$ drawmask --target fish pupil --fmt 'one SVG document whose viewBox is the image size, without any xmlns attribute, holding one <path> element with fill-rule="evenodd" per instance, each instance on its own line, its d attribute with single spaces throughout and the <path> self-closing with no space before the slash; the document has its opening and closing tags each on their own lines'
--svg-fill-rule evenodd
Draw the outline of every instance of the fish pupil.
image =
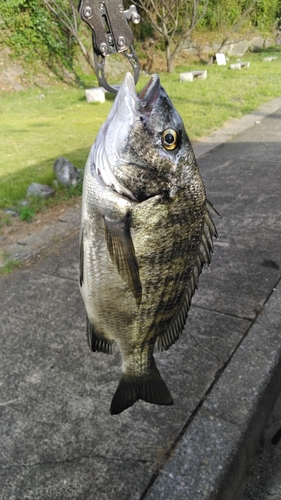
<svg viewBox="0 0 281 500">
<path fill-rule="evenodd" d="M 171 133 L 167 133 L 169 134 L 166 134 L 165 139 L 166 143 L 171 144 L 174 142 L 174 137 Z"/>
<path fill-rule="evenodd" d="M 178 139 L 178 135 L 176 131 L 172 129 L 167 129 L 163 132 L 162 137 L 162 144 L 164 147 L 166 149 L 170 151 L 175 149 L 177 146 Z"/>
</svg>

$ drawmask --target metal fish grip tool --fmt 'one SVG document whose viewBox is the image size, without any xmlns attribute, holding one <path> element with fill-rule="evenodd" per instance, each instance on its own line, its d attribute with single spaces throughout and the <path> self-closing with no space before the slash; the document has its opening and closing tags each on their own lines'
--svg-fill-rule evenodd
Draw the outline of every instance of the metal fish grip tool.
<svg viewBox="0 0 281 500">
<path fill-rule="evenodd" d="M 79 14 L 83 21 L 87 23 L 92 30 L 93 40 L 94 58 L 95 70 L 100 86 L 115 94 L 118 92 L 118 87 L 111 86 L 107 81 L 105 75 L 105 57 L 115 53 L 124 53 L 124 54 L 132 66 L 135 84 L 138 81 L 140 68 L 137 56 L 132 45 L 133 39 L 133 33 L 127 21 L 131 21 L 135 24 L 139 23 L 140 17 L 135 6 L 131 5 L 129 9 L 125 11 L 122 0 L 81 0 L 79 6 Z"/>
</svg>

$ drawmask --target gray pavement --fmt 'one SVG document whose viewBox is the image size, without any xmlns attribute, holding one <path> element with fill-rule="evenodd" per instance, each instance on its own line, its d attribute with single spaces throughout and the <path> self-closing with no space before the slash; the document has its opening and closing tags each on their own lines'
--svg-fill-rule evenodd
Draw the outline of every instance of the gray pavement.
<svg viewBox="0 0 281 500">
<path fill-rule="evenodd" d="M 281 496 L 281 428 L 281 397 L 279 396 L 273 412 L 269 420 L 261 440 L 260 446 L 255 454 L 253 462 L 246 476 L 240 491 L 237 500 L 280 500 Z"/>
<path fill-rule="evenodd" d="M 202 500 L 235 500 L 241 489 L 245 472 L 281 389 L 281 292 L 280 277 L 281 255 L 281 143 L 281 99 L 277 99 L 241 120 L 235 121 L 194 147 L 209 198 L 224 218 L 215 220 L 219 235 L 211 268 L 204 271 L 181 339 L 166 353 L 157 353 L 157 364 L 174 397 L 175 405 L 169 409 L 139 402 L 119 416 L 109 415 L 109 406 L 120 376 L 120 357 L 118 353 L 111 357 L 89 352 L 86 343 L 84 310 L 77 283 L 78 210 L 72 212 L 73 218 L 60 241 L 53 237 L 48 243 L 48 230 L 42 235 L 41 248 L 25 241 L 23 259 L 34 258 L 28 265 L 1 279 L 0 328 L 1 343 L 0 360 L 0 463 L 0 499 L 125 500 L 179 499 Z M 10 258 L 17 249 L 11 249 Z"/>
</svg>

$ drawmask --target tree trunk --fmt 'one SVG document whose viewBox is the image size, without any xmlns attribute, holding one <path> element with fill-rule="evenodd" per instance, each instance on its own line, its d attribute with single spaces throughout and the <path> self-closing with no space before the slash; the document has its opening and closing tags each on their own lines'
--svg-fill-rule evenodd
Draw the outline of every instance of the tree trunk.
<svg viewBox="0 0 281 500">
<path fill-rule="evenodd" d="M 168 73 L 172 73 L 174 68 L 173 62 L 173 58 L 171 53 L 171 49 L 170 45 L 168 41 L 166 41 L 165 44 L 166 63 L 167 67 L 167 71 Z"/>
</svg>

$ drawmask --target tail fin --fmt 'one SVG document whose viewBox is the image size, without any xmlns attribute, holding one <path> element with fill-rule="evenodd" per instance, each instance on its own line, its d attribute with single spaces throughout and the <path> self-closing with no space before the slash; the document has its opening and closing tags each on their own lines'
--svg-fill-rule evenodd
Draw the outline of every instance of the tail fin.
<svg viewBox="0 0 281 500">
<path fill-rule="evenodd" d="M 161 405 L 173 405 L 173 399 L 170 393 L 156 366 L 154 359 L 152 357 L 152 365 L 148 373 L 135 377 L 123 375 L 120 381 L 111 403 L 110 412 L 112 414 L 119 414 L 131 406 L 140 399 L 150 403 Z"/>
</svg>

